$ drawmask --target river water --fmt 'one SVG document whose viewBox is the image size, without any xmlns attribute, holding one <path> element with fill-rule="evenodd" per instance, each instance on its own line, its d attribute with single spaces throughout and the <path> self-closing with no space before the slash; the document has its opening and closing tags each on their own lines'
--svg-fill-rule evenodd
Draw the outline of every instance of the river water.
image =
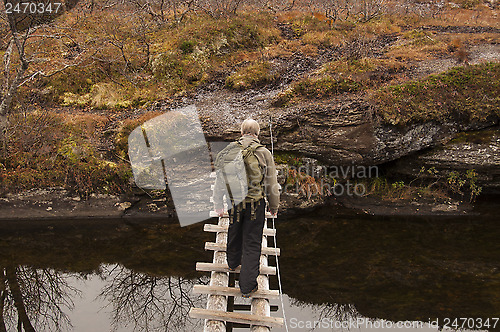
<svg viewBox="0 0 500 332">
<path fill-rule="evenodd" d="M 478 204 L 474 215 L 465 217 L 374 217 L 330 207 L 299 216 L 281 217 L 277 222 L 277 243 L 281 250 L 280 264 L 284 306 L 289 331 L 325 331 L 363 331 L 377 328 L 422 331 L 436 331 L 435 322 L 461 325 L 489 330 L 500 330 L 500 322 L 493 328 L 500 311 L 500 225 L 498 221 L 498 199 L 486 199 Z M 8 331 L 16 331 L 19 317 L 23 324 L 34 326 L 35 331 L 76 331 L 81 332 L 130 331 L 202 331 L 202 322 L 186 316 L 191 306 L 204 307 L 207 296 L 192 294 L 192 285 L 208 283 L 207 274 L 195 272 L 196 261 L 210 262 L 212 253 L 203 251 L 204 241 L 214 241 L 214 233 L 204 233 L 202 223 L 182 228 L 173 220 L 96 220 L 30 221 L 2 222 L 0 226 L 0 299 L 5 305 L 0 310 Z M 278 289 L 277 277 L 271 277 L 271 289 Z M 280 309 L 272 315 L 283 316 L 281 301 L 275 300 Z M 249 303 L 240 299 L 237 303 Z"/>
</svg>

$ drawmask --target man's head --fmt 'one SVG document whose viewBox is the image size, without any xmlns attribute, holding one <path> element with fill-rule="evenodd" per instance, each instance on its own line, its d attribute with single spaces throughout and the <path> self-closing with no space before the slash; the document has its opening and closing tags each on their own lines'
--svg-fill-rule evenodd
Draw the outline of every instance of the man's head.
<svg viewBox="0 0 500 332">
<path fill-rule="evenodd" d="M 247 119 L 242 123 L 241 128 L 241 134 L 244 135 L 251 135 L 258 136 L 260 131 L 260 127 L 258 123 L 255 120 L 251 119 Z"/>
</svg>

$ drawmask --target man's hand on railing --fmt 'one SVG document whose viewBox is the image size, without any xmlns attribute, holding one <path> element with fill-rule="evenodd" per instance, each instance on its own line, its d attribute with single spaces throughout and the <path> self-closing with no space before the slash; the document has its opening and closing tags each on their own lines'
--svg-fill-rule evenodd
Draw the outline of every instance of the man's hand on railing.
<svg viewBox="0 0 500 332">
<path fill-rule="evenodd" d="M 222 217 L 224 214 L 224 210 L 222 209 L 215 209 L 215 212 L 220 216 L 218 217 Z"/>
</svg>

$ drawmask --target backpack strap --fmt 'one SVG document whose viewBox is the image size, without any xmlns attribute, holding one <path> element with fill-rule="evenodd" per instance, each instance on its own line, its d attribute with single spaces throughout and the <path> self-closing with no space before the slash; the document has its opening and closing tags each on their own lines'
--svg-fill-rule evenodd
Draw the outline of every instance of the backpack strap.
<svg viewBox="0 0 500 332">
<path fill-rule="evenodd" d="M 246 149 L 245 148 L 246 152 L 244 156 L 243 156 L 244 158 L 248 156 L 251 153 L 255 154 L 255 152 L 258 148 L 262 147 L 266 147 L 264 145 L 257 143 L 249 145 Z M 260 163 L 260 161 L 258 157 L 256 155 L 257 160 L 259 161 L 259 165 L 261 168 L 262 170 L 263 166 Z M 263 174 L 261 185 L 263 183 L 265 178 L 265 174 Z"/>
<path fill-rule="evenodd" d="M 244 156 L 243 157 L 249 156 L 247 155 L 250 153 L 255 153 L 256 150 L 261 147 L 264 147 L 264 145 L 257 143 L 253 144 L 252 144 L 245 148 L 244 151 L 246 152 Z"/>
<path fill-rule="evenodd" d="M 256 218 L 256 209 L 258 209 L 262 201 L 262 199 L 261 199 L 257 201 L 253 201 L 249 204 L 251 204 L 251 220 L 255 220 Z"/>
</svg>

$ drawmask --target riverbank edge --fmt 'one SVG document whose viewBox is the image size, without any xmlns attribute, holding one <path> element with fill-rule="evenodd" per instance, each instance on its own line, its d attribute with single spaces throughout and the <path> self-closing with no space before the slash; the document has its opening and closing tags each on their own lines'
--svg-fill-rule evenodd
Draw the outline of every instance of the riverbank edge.
<svg viewBox="0 0 500 332">
<path fill-rule="evenodd" d="M 87 199 L 83 199 L 62 188 L 49 188 L 47 189 L 36 189 L 16 194 L 9 194 L 4 197 L 0 197 L 0 221 L 19 220 L 89 219 L 121 218 L 146 219 L 161 219 L 177 221 L 175 209 L 168 196 L 152 196 L 145 194 L 134 194 L 121 196 L 100 194 L 92 195 Z M 306 213 L 318 208 L 328 206 L 332 208 L 332 212 L 342 209 L 349 210 L 353 214 L 364 214 L 384 216 L 396 215 L 401 216 L 436 216 L 440 215 L 451 216 L 461 216 L 473 214 L 472 210 L 473 205 L 467 202 L 453 199 L 439 203 L 422 200 L 403 200 L 389 201 L 373 196 L 358 197 L 354 196 L 340 196 L 301 198 L 295 195 L 283 194 L 279 212 L 279 216 L 288 216 Z"/>
</svg>

